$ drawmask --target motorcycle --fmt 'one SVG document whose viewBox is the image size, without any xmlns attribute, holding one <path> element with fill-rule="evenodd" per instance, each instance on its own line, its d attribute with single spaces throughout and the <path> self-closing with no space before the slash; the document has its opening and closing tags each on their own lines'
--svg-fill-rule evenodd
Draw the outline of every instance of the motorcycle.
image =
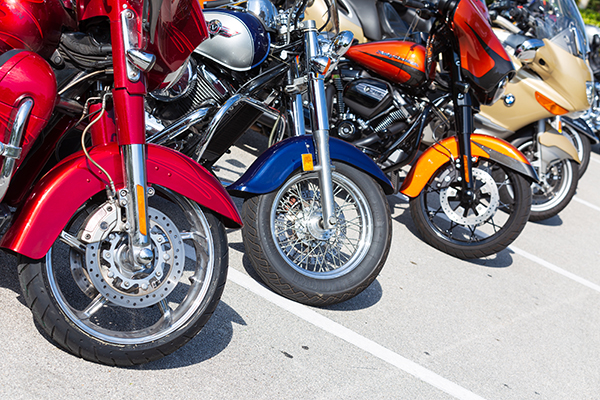
<svg viewBox="0 0 600 400">
<path fill-rule="evenodd" d="M 578 164 L 582 164 L 573 142 L 582 142 L 586 134 L 591 134 L 586 124 L 568 117 L 589 109 L 593 82 L 585 59 L 587 51 L 582 19 L 575 5 L 569 0 L 546 1 L 543 11 L 532 6 L 522 7 L 513 2 L 502 2 L 491 4 L 490 9 L 498 13 L 494 20 L 499 27 L 493 31 L 513 57 L 513 62 L 518 68 L 516 76 L 509 82 L 503 100 L 491 106 L 483 106 L 475 119 L 476 132 L 482 132 L 506 139 L 527 155 L 539 174 L 541 182 L 532 184 L 533 199 L 530 220 L 534 221 L 543 220 L 556 215 L 567 206 L 575 193 L 580 172 Z M 513 22 L 504 17 L 511 17 Z"/>
<path fill-rule="evenodd" d="M 299 20 L 306 6 L 306 1 L 297 1 L 289 8 L 278 9 L 267 0 L 249 0 L 244 7 L 216 1 L 203 3 L 211 37 L 197 48 L 188 72 L 169 90 L 150 93 L 147 105 L 150 136 L 147 141 L 175 148 L 210 168 L 247 129 L 257 123 L 268 131 L 274 145 L 261 155 L 238 180 L 226 187 L 230 193 L 244 198 L 242 216 L 245 224 L 242 233 L 247 254 L 255 270 L 265 283 L 279 294 L 302 303 L 323 306 L 349 299 L 364 290 L 376 277 L 387 259 L 391 242 L 391 216 L 385 193 L 393 193 L 391 183 L 372 160 L 351 145 L 338 139 L 330 139 L 323 80 L 351 45 L 352 35 L 346 32 L 319 35 L 315 22 Z M 309 95 L 313 122 L 305 128 L 302 94 Z M 330 4 L 332 19 L 338 14 Z"/>
<path fill-rule="evenodd" d="M 585 25 L 586 33 L 590 49 L 588 60 L 594 79 L 594 97 L 590 109 L 581 117 L 588 125 L 595 136 L 590 138 L 589 136 L 585 137 L 581 147 L 585 147 L 587 155 L 591 149 L 591 145 L 600 143 L 598 139 L 598 134 L 600 131 L 600 83 L 598 82 L 600 78 L 600 28 L 590 25 Z M 586 160 L 589 164 L 589 157 L 582 162 L 582 166 Z"/>
<path fill-rule="evenodd" d="M 65 351 L 94 362 L 123 366 L 148 362 L 174 352 L 197 334 L 211 316 L 222 294 L 228 268 L 228 254 L 225 227 L 240 228 L 242 221 L 229 195 L 208 171 L 184 155 L 167 148 L 145 143 L 144 93 L 168 84 L 170 74 L 176 74 L 196 47 L 209 36 L 202 12 L 197 1 L 80 0 L 76 2 L 16 0 L 2 3 L 0 17 L 0 114 L 4 133 L 1 151 L 3 156 L 0 189 L 3 234 L 0 247 L 18 254 L 18 273 L 25 300 L 39 326 Z M 79 141 L 83 150 L 71 153 Z"/>
<path fill-rule="evenodd" d="M 413 41 L 391 40 L 354 45 L 345 55 L 350 61 L 341 64 L 333 75 L 329 93 L 333 114 L 332 123 L 335 134 L 353 143 L 376 161 L 398 188 L 401 177 L 401 169 L 412 164 L 398 191 L 410 198 L 410 210 L 417 229 L 427 243 L 453 256 L 468 259 L 488 256 L 506 248 L 521 232 L 529 215 L 531 200 L 530 182 L 538 179 L 534 169 L 522 153 L 505 141 L 485 135 L 473 134 L 473 109 L 479 105 L 491 105 L 503 95 L 506 84 L 515 72 L 509 57 L 491 30 L 487 9 L 483 3 L 469 0 L 441 1 L 436 5 L 426 2 L 407 0 L 400 3 L 418 10 L 420 16 L 434 20 L 426 45 L 420 44 L 421 35 L 413 36 Z M 437 142 L 417 157 L 425 128 L 435 117 L 445 118 L 444 107 L 452 102 L 456 135 Z M 436 75 L 448 81 L 445 86 L 435 83 Z M 444 73 L 436 73 L 436 62 L 441 54 L 440 68 Z M 446 91 L 440 97 L 438 90 Z"/>
</svg>

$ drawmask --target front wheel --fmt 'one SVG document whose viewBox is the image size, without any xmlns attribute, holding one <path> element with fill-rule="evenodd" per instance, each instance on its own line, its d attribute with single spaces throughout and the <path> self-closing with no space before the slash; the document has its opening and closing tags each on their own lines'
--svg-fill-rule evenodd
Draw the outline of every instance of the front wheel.
<svg viewBox="0 0 600 400">
<path fill-rule="evenodd" d="M 242 209 L 244 245 L 254 268 L 266 284 L 276 292 L 290 299 L 309 305 L 323 306 L 347 300 L 364 290 L 376 277 L 386 261 L 391 241 L 391 217 L 387 200 L 380 186 L 368 175 L 348 165 L 337 163 L 332 174 L 335 211 L 337 222 L 333 229 L 323 230 L 319 180 L 317 172 L 298 172 L 291 175 L 278 191 L 250 198 L 245 201 Z"/>
<path fill-rule="evenodd" d="M 22 256 L 19 261 L 19 278 L 26 301 L 38 323 L 56 343 L 67 351 L 88 360 L 111 365 L 127 366 L 155 360 L 174 351 L 185 344 L 201 329 L 211 316 L 221 296 L 226 278 L 228 259 L 228 251 L 224 227 L 217 217 L 186 198 L 165 188 L 155 187 L 156 194 L 148 199 L 149 234 L 154 252 L 154 259 L 145 269 L 137 270 L 129 261 L 129 238 L 126 232 L 113 231 L 102 240 L 87 244 L 78 239 L 78 233 L 94 219 L 90 217 L 104 205 L 106 209 L 113 206 L 102 199 L 103 194 L 92 198 L 77 211 L 43 259 L 33 260 Z"/>
<path fill-rule="evenodd" d="M 504 249 L 513 242 L 523 229 L 527 221 L 531 204 L 531 191 L 526 180 L 520 175 L 494 161 L 480 158 L 472 167 L 472 176 L 475 183 L 475 195 L 468 201 L 462 194 L 462 186 L 460 180 L 460 172 L 450 161 L 437 170 L 421 193 L 410 201 L 410 211 L 416 226 L 425 241 L 434 247 L 453 256 L 464 259 L 480 258 L 494 254 Z"/>
</svg>

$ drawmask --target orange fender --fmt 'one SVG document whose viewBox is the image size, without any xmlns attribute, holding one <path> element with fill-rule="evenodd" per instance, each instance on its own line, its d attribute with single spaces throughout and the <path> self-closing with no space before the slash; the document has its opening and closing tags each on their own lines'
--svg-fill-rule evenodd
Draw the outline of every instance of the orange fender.
<svg viewBox="0 0 600 400">
<path fill-rule="evenodd" d="M 459 157 L 458 139 L 454 136 L 445 139 L 428 148 L 419 158 L 412 168 L 403 182 L 399 192 L 411 198 L 417 197 L 438 169 L 449 161 Z M 537 174 L 525 156 L 511 144 L 501 139 L 487 135 L 471 134 L 471 157 L 490 159 L 520 174 L 531 180 L 539 181 Z"/>
</svg>

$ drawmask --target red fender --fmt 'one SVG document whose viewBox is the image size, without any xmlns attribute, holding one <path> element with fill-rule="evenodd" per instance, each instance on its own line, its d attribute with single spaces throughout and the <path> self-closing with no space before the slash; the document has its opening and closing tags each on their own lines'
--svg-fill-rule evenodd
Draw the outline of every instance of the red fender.
<svg viewBox="0 0 600 400">
<path fill-rule="evenodd" d="M 445 139 L 428 148 L 419 158 L 406 177 L 399 191 L 409 197 L 413 198 L 419 195 L 436 171 L 453 157 L 455 159 L 460 157 L 457 138 L 453 136 Z M 537 174 L 525 156 L 511 144 L 501 139 L 486 135 L 471 134 L 471 149 L 472 157 L 478 158 L 480 157 L 493 160 L 519 173 L 532 180 L 539 181 Z"/>
<path fill-rule="evenodd" d="M 76 211 L 86 200 L 105 189 L 107 180 L 103 173 L 89 162 L 81 151 L 62 161 L 38 182 L 27 200 L 19 210 L 14 221 L 0 242 L 0 246 L 34 259 L 42 258 L 48 251 L 64 227 Z M 171 149 L 155 145 L 148 145 L 147 178 L 149 184 L 156 184 L 172 190 L 223 216 L 225 225 L 237 228 L 242 225 L 242 220 L 231 198 L 215 177 L 191 159 Z M 110 174 L 118 188 L 124 187 L 120 153 L 117 144 L 109 144 L 92 148 L 90 152 L 92 158 Z"/>
</svg>

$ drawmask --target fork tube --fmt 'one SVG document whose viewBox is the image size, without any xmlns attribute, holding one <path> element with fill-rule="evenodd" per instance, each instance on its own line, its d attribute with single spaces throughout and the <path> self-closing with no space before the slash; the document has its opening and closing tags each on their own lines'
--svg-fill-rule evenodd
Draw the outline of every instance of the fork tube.
<svg viewBox="0 0 600 400">
<path fill-rule="evenodd" d="M 457 136 L 460 157 L 457 167 L 460 167 L 462 186 L 464 195 L 466 200 L 472 199 L 474 192 L 474 186 L 472 173 L 471 144 L 470 138 L 473 131 L 473 115 L 471 94 L 468 88 L 468 84 L 464 83 L 460 69 L 460 57 L 457 53 L 453 53 L 452 73 L 454 85 L 452 89 L 455 108 Z"/>
<path fill-rule="evenodd" d="M 113 50 L 113 57 L 115 86 L 113 92 L 114 109 L 115 113 L 117 130 L 117 139 L 121 153 L 124 179 L 126 192 L 122 190 L 119 194 L 120 200 L 125 209 L 130 240 L 130 248 L 129 257 L 135 270 L 141 270 L 152 261 L 154 257 L 149 238 L 149 227 L 147 202 L 146 153 L 144 99 L 146 88 L 144 76 L 126 60 L 126 51 L 128 47 L 135 47 L 136 41 L 131 42 L 130 38 L 139 35 L 139 10 L 129 4 L 129 0 L 119 0 L 115 2 L 119 5 L 111 19 L 111 42 Z"/>
<path fill-rule="evenodd" d="M 323 229 L 330 229 L 336 224 L 336 220 L 334 206 L 333 185 L 332 180 L 332 168 L 330 160 L 329 141 L 329 127 L 327 107 L 327 101 L 324 84 L 324 77 L 310 70 L 310 65 L 307 65 L 307 71 L 310 71 L 308 76 L 308 91 L 311 102 L 311 114 L 313 138 L 319 167 L 318 171 L 320 184 L 321 196 L 321 202 L 323 217 Z M 307 59 L 309 63 L 311 58 L 319 55 L 316 24 L 314 20 L 304 21 L 305 27 L 305 46 L 307 54 Z"/>
</svg>

